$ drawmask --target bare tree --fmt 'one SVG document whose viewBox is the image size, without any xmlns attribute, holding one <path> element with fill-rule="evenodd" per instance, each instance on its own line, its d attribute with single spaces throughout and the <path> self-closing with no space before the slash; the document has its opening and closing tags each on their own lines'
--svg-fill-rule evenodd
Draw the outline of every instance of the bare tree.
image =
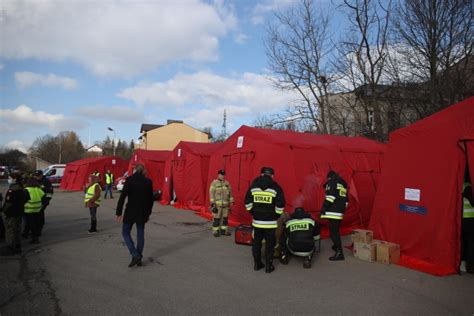
<svg viewBox="0 0 474 316">
<path fill-rule="evenodd" d="M 269 25 L 264 43 L 271 70 L 276 74 L 275 84 L 278 89 L 297 91 L 301 97 L 301 103 L 291 107 L 291 116 L 297 117 L 299 121 L 309 121 L 319 133 L 330 133 L 331 129 L 327 118 L 328 107 L 326 95 L 328 85 L 332 82 L 328 69 L 328 60 L 332 45 L 329 39 L 329 18 L 327 13 L 317 12 L 312 0 L 304 0 L 286 12 L 276 14 L 276 24 Z"/>
<path fill-rule="evenodd" d="M 394 25 L 394 36 L 398 44 L 398 53 L 402 55 L 402 65 L 405 78 L 420 83 L 426 83 L 427 96 L 429 107 L 420 109 L 420 119 L 445 106 L 456 102 L 473 94 L 473 57 L 472 0 L 406 0 L 400 2 L 396 10 L 396 17 Z"/>
<path fill-rule="evenodd" d="M 383 91 L 380 86 L 384 83 L 384 73 L 387 62 L 389 43 L 388 33 L 390 22 L 390 15 L 391 1 L 363 0 L 344 0 L 340 8 L 347 14 L 350 24 L 347 34 L 337 46 L 339 54 L 334 65 L 340 75 L 338 82 L 343 84 L 337 88 L 345 91 L 353 89 L 358 97 L 347 99 L 348 103 L 345 104 L 346 110 L 353 113 L 353 120 L 357 121 L 352 125 L 358 125 L 361 133 L 380 140 L 387 138 L 383 122 L 384 110 L 380 102 Z M 363 109 L 363 114 L 359 113 L 358 108 Z"/>
</svg>

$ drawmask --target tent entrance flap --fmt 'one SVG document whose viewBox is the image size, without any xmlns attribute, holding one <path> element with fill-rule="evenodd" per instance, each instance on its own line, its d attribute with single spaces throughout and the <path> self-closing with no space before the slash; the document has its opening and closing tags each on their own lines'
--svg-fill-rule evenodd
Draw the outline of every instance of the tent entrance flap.
<svg viewBox="0 0 474 316">
<path fill-rule="evenodd" d="M 255 158 L 255 154 L 254 150 L 249 152 L 241 152 L 228 155 L 224 155 L 224 168 L 227 174 L 227 178 L 232 179 L 237 179 L 237 183 L 233 183 L 233 187 L 237 192 L 246 191 L 250 185 L 250 183 L 252 180 L 252 169 L 251 171 L 252 162 Z"/>
</svg>

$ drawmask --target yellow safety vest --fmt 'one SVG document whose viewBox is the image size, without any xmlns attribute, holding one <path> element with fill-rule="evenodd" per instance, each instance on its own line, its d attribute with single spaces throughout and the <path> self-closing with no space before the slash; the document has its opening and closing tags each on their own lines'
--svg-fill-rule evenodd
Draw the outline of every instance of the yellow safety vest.
<svg viewBox="0 0 474 316">
<path fill-rule="evenodd" d="M 109 174 L 107 173 L 105 174 L 106 178 L 106 184 L 112 184 L 113 182 L 113 174 Z"/>
<path fill-rule="evenodd" d="M 94 196 L 95 192 L 95 187 L 98 186 L 99 186 L 100 191 L 102 190 L 99 184 L 97 183 L 95 183 L 95 184 L 89 187 L 86 192 L 84 202 L 86 203 Z M 99 206 L 101 202 L 100 194 L 99 193 L 99 197 L 95 202 L 96 205 Z"/>
<path fill-rule="evenodd" d="M 24 209 L 25 213 L 29 214 L 32 213 L 39 213 L 42 207 L 42 199 L 45 194 L 44 191 L 37 187 L 26 187 L 27 192 L 28 191 L 30 198 L 25 204 Z"/>
</svg>

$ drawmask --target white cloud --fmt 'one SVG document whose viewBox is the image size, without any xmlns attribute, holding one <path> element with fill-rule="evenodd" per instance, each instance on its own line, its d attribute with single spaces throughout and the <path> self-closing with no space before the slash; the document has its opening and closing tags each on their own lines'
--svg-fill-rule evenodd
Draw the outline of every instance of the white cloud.
<svg viewBox="0 0 474 316">
<path fill-rule="evenodd" d="M 141 110 L 137 110 L 129 107 L 123 106 L 105 106 L 100 105 L 96 106 L 88 106 L 82 107 L 76 110 L 77 113 L 89 119 L 100 119 L 104 121 L 113 120 L 118 121 L 131 122 L 135 122 L 140 123 L 143 119 L 143 114 Z"/>
<path fill-rule="evenodd" d="M 41 74 L 30 72 L 15 72 L 14 76 L 16 84 L 19 88 L 25 88 L 30 86 L 37 85 L 48 87 L 58 86 L 64 89 L 69 90 L 75 89 L 79 86 L 75 79 L 67 77 L 58 76 L 54 74 L 43 75 Z"/>
<path fill-rule="evenodd" d="M 216 108 L 210 109 L 205 109 L 199 110 L 191 115 L 187 116 L 184 116 L 184 122 L 188 123 L 192 126 L 199 127 L 197 128 L 206 127 L 213 127 L 215 128 L 222 125 L 224 109 L 228 118 L 230 118 L 229 122 L 227 127 L 231 130 L 233 126 L 232 122 L 237 120 L 239 118 L 245 117 L 251 113 L 251 108 L 247 107 L 229 106 L 221 106 Z"/>
<path fill-rule="evenodd" d="M 240 33 L 235 36 L 234 41 L 239 44 L 243 44 L 248 40 L 248 36 L 242 33 Z"/>
<path fill-rule="evenodd" d="M 0 64 L 0 71 L 4 69 L 4 65 L 2 64 Z"/>
<path fill-rule="evenodd" d="M 16 149 L 21 151 L 25 153 L 27 153 L 28 150 L 27 149 L 28 146 L 22 141 L 18 140 L 13 140 L 9 142 L 5 145 L 5 148 L 12 149 Z"/>
<path fill-rule="evenodd" d="M 9 127 L 11 131 L 20 131 L 26 128 L 39 127 L 48 128 L 55 131 L 66 129 L 71 130 L 69 129 L 81 128 L 85 126 L 84 121 L 66 117 L 61 114 L 52 114 L 42 111 L 36 111 L 25 105 L 21 105 L 14 109 L 0 109 L 0 123 Z"/>
<path fill-rule="evenodd" d="M 197 0 L 165 1 L 68 1 L 50 0 L 36 1 L 20 0 L 1 2 L 0 7 L 1 14 L 0 25 L 2 32 L 2 46 L 0 57 L 15 59 L 31 58 L 56 61 L 69 60 L 80 63 L 95 74 L 101 76 L 119 76 L 126 77 L 149 71 L 165 63 L 181 61 L 204 62 L 217 60 L 219 40 L 235 28 L 238 23 L 231 7 L 226 7 L 221 0 L 212 4 Z"/>
<path fill-rule="evenodd" d="M 253 14 L 251 18 L 252 23 L 256 25 L 264 23 L 265 17 L 266 14 L 280 10 L 283 10 L 298 3 L 293 0 L 268 0 L 261 3 L 257 4 L 253 10 Z"/>
<path fill-rule="evenodd" d="M 148 105 L 152 105 L 161 108 L 172 106 L 199 106 L 210 109 L 225 105 L 231 106 L 242 107 L 257 108 L 263 110 L 276 111 L 295 101 L 296 97 L 294 93 L 278 90 L 274 88 L 269 78 L 263 75 L 252 73 L 245 73 L 236 77 L 225 77 L 209 72 L 204 71 L 191 74 L 178 74 L 173 78 L 165 82 L 143 83 L 139 83 L 137 86 L 125 89 L 118 94 L 118 96 L 130 100 L 141 106 Z"/>
</svg>

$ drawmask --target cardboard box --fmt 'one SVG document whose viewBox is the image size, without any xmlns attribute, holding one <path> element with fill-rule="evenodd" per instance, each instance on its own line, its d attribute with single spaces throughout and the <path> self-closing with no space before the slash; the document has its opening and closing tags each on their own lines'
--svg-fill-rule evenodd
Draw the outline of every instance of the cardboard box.
<svg viewBox="0 0 474 316">
<path fill-rule="evenodd" d="M 352 236 L 351 234 L 352 242 L 354 243 L 358 242 L 359 243 L 364 243 L 368 244 L 372 243 L 373 237 L 373 232 L 369 230 L 357 229 L 352 231 Z"/>
<path fill-rule="evenodd" d="M 361 260 L 372 262 L 376 260 L 376 244 L 370 244 L 358 242 L 354 242 L 353 252 L 354 256 L 355 257 Z"/>
<path fill-rule="evenodd" d="M 376 261 L 383 264 L 398 263 L 400 259 L 400 246 L 397 244 L 389 242 L 383 241 L 377 241 L 376 245 L 377 251 L 376 249 L 376 254 L 377 258 Z"/>
</svg>

